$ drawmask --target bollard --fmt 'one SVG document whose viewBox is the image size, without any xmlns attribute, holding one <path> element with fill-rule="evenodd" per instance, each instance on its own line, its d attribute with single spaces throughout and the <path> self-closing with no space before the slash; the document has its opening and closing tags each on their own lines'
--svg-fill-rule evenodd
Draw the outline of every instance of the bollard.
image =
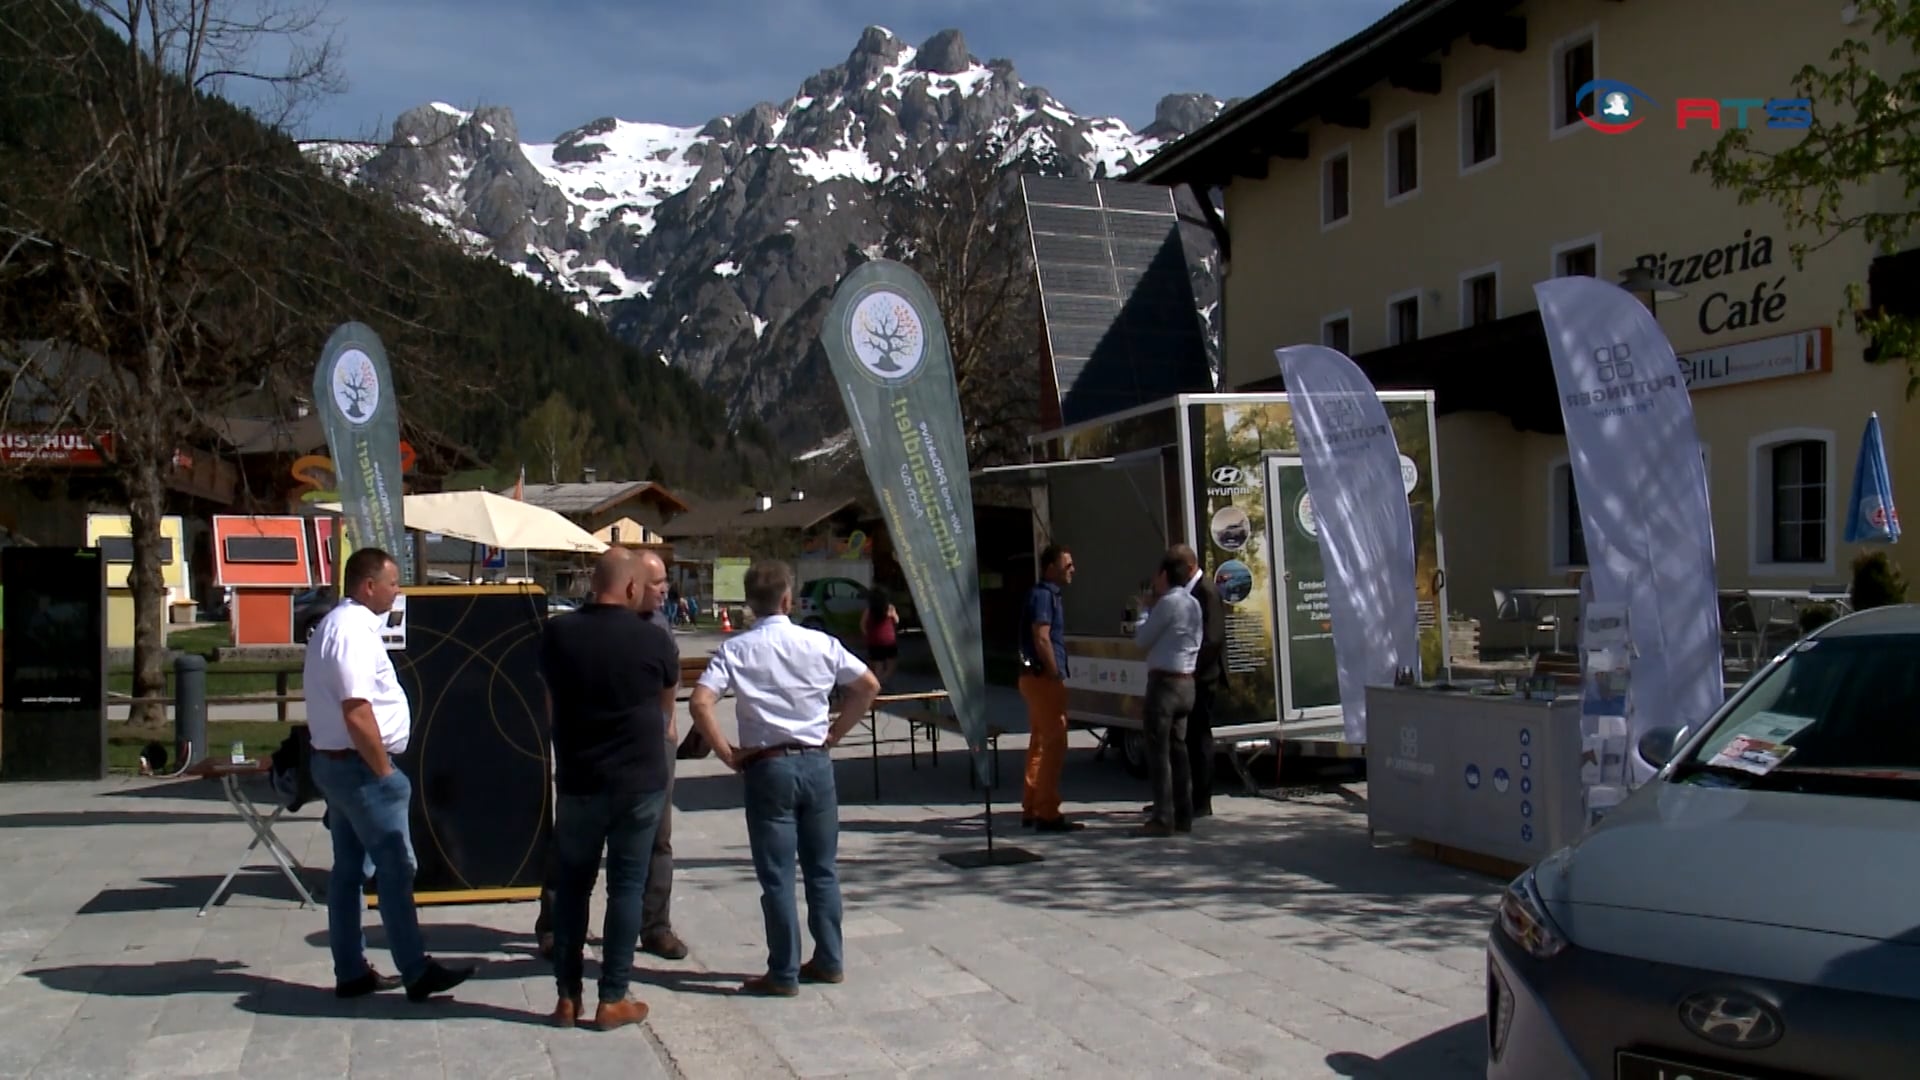
<svg viewBox="0 0 1920 1080">
<path fill-rule="evenodd" d="M 198 654 L 182 654 L 174 657 L 176 746 L 179 767 L 183 768 L 208 758 L 207 731 L 206 676 L 207 661 Z"/>
</svg>

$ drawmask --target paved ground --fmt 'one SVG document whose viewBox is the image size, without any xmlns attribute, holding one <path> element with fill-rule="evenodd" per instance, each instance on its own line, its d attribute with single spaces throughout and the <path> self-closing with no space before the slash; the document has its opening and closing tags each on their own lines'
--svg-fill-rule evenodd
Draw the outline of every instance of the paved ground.
<svg viewBox="0 0 1920 1080">
<path fill-rule="evenodd" d="M 276 871 L 245 872 L 231 901 L 199 920 L 194 913 L 249 839 L 211 784 L 144 781 L 0 787 L 0 1077 L 445 1075 L 449 1077 L 1034 1075 L 1465 1077 L 1484 1071 L 1482 943 L 1499 883 L 1368 844 L 1362 789 L 1293 799 L 1225 798 L 1191 838 L 1159 842 L 1130 836 L 1144 787 L 1078 737 L 1066 787 L 1092 828 L 1066 837 L 1020 834 L 1016 809 L 997 818 L 1006 839 L 1047 856 L 1038 864 L 962 872 L 936 856 L 982 845 L 978 807 L 956 753 L 910 771 L 904 754 L 886 759 L 877 801 L 864 749 L 841 752 L 848 983 L 773 1002 L 730 996 L 739 977 L 762 970 L 765 951 L 735 778 L 710 761 L 684 764 L 677 796 L 675 922 L 695 951 L 684 963 L 651 962 L 639 990 L 655 1011 L 645 1029 L 556 1031 L 539 1024 L 553 1000 L 549 969 L 532 954 L 531 904 L 428 908 L 428 946 L 441 955 L 477 957 L 483 973 L 449 999 L 416 1007 L 397 994 L 346 1004 L 331 997 L 323 912 L 299 909 Z M 281 827 L 319 889 L 329 849 L 314 807 Z M 1013 784 L 1022 754 L 1011 739 L 1002 757 Z"/>
</svg>

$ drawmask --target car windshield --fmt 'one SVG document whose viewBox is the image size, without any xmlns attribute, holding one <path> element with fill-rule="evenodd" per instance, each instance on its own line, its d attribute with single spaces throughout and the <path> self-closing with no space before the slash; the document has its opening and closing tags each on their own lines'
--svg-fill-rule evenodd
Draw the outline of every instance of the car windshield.
<svg viewBox="0 0 1920 1080">
<path fill-rule="evenodd" d="M 1813 638 L 1793 647 L 1782 661 L 1764 674 L 1676 771 L 1676 781 L 1694 777 L 1760 788 L 1920 798 L 1920 662 L 1920 641 L 1908 634 Z"/>
</svg>

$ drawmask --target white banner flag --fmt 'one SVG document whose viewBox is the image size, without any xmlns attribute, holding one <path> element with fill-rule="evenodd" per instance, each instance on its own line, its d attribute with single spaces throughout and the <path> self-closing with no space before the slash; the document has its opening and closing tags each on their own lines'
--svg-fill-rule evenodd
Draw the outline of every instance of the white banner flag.
<svg viewBox="0 0 1920 1080">
<path fill-rule="evenodd" d="M 1619 287 L 1587 277 L 1566 277 L 1534 285 L 1553 359 L 1595 601 L 1627 604 L 1634 651 L 1629 749 L 1636 783 L 1656 771 L 1638 756 L 1638 741 L 1648 728 L 1686 725 L 1696 730 L 1724 701 L 1719 611 L 1708 482 L 1684 377 L 1670 344 L 1643 303 Z"/>
<path fill-rule="evenodd" d="M 1366 742 L 1365 686 L 1392 685 L 1402 668 L 1418 677 L 1420 665 L 1414 546 L 1410 509 L 1397 442 L 1387 415 L 1370 381 L 1348 357 L 1330 347 L 1305 345 L 1276 350 L 1318 529 L 1318 542 L 1325 569 L 1346 740 L 1354 745 Z"/>
</svg>

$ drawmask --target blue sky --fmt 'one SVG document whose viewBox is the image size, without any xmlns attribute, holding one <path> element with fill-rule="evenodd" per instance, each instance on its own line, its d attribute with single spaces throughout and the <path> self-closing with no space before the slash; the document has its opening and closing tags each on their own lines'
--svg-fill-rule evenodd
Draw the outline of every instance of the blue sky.
<svg viewBox="0 0 1920 1080">
<path fill-rule="evenodd" d="M 516 0 L 330 0 L 326 12 L 336 26 L 347 90 L 317 105 L 303 133 L 331 137 L 385 134 L 398 113 L 431 100 L 512 107 L 524 141 L 542 142 L 601 115 L 687 125 L 791 96 L 805 77 L 843 61 L 866 25 L 882 24 L 916 45 L 943 28 L 958 27 L 976 57 L 1011 59 L 1025 82 L 1044 86 L 1077 112 L 1118 117 L 1137 127 L 1151 121 L 1154 104 L 1165 93 L 1202 90 L 1224 98 L 1249 95 L 1387 12 L 1395 0 L 897 0 Z"/>
</svg>

